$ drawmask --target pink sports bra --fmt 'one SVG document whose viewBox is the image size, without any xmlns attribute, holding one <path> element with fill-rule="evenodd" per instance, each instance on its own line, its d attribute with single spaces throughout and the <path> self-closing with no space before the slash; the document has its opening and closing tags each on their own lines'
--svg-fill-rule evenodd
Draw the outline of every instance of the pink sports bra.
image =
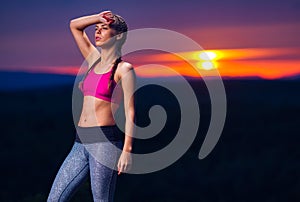
<svg viewBox="0 0 300 202">
<path fill-rule="evenodd" d="M 92 68 L 85 78 L 82 84 L 81 91 L 82 91 L 84 96 L 93 96 L 97 98 L 99 98 L 103 100 L 119 104 L 122 99 L 123 96 L 121 86 L 116 83 L 114 79 L 112 80 L 111 85 L 109 88 L 108 86 L 112 69 L 108 72 L 102 74 L 98 74 L 94 72 L 94 67 L 90 67 Z"/>
</svg>

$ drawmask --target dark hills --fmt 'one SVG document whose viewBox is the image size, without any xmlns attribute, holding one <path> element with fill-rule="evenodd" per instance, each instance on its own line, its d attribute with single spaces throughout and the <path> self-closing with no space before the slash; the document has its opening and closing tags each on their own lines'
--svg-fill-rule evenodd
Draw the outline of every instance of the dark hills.
<svg viewBox="0 0 300 202">
<path fill-rule="evenodd" d="M 200 129 L 195 140 L 189 150 L 174 164 L 158 172 L 141 175 L 121 175 L 118 179 L 115 202 L 137 202 L 144 201 L 148 202 L 216 201 L 299 201 L 300 175 L 299 127 L 300 101 L 300 80 L 224 80 L 227 99 L 227 116 L 225 126 L 221 137 L 215 148 L 209 156 L 202 160 L 197 158 L 210 121 L 210 100 L 204 82 L 193 80 L 191 84 L 199 100 L 199 106 L 201 113 Z M 2 180 L 1 186 L 0 201 L 10 202 L 29 201 L 45 201 L 47 195 L 58 168 L 70 150 L 73 142 L 75 133 L 72 112 L 72 79 L 67 84 L 63 83 L 59 86 L 42 88 L 33 90 L 11 91 L 1 92 L 1 158 L 2 162 L 1 166 Z M 160 104 L 165 107 L 168 117 L 167 124 L 160 134 L 148 140 L 136 140 L 135 145 L 135 151 L 140 153 L 158 150 L 167 145 L 173 138 L 179 123 L 180 115 L 176 101 L 169 92 L 156 86 L 151 86 L 137 93 L 137 124 L 144 126 L 149 125 L 148 109 L 153 105 Z M 86 183 L 75 196 L 72 201 L 92 201 L 89 184 Z"/>
</svg>

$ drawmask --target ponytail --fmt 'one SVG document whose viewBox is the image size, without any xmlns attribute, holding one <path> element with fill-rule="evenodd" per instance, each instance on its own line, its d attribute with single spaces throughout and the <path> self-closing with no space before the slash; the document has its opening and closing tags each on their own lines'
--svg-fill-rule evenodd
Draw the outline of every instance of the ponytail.
<svg viewBox="0 0 300 202">
<path fill-rule="evenodd" d="M 108 90 L 111 86 L 111 84 L 114 79 L 114 76 L 119 63 L 122 61 L 121 57 L 119 57 L 119 59 L 118 57 L 114 63 L 114 67 L 113 65 L 112 70 L 110 77 L 110 79 L 108 85 Z"/>
</svg>

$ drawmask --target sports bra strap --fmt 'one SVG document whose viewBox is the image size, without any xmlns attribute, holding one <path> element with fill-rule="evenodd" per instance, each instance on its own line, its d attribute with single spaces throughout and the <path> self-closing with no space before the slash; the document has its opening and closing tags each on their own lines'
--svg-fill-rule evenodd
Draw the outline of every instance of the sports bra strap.
<svg viewBox="0 0 300 202">
<path fill-rule="evenodd" d="M 85 74 L 82 80 L 80 81 L 84 81 L 84 80 L 89 72 L 93 69 L 95 65 L 101 61 L 101 57 L 99 57 L 91 66 Z"/>
</svg>

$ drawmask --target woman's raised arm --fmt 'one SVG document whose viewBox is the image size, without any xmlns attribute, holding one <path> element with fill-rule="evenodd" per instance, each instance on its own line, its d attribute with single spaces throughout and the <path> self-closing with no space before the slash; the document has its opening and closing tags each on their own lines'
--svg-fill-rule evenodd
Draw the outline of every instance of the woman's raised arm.
<svg viewBox="0 0 300 202">
<path fill-rule="evenodd" d="M 97 59 L 100 57 L 100 53 L 93 44 L 92 44 L 84 30 L 86 28 L 91 25 L 96 24 L 102 22 L 103 18 L 101 18 L 102 15 L 111 11 L 104 11 L 99 14 L 90 15 L 77 18 L 70 21 L 70 29 L 78 47 L 79 47 L 80 51 L 89 64 L 89 66 Z"/>
</svg>

